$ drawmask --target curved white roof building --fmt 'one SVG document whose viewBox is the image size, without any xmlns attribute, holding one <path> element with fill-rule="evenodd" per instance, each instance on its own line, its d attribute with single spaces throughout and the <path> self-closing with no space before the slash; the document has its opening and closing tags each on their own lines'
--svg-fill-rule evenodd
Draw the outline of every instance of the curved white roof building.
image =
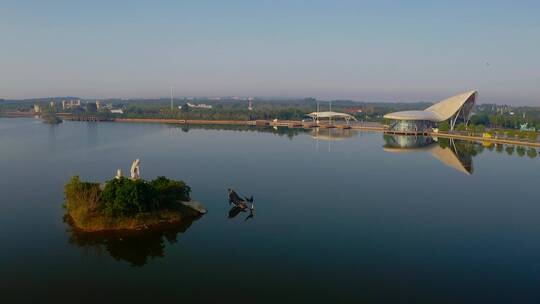
<svg viewBox="0 0 540 304">
<path fill-rule="evenodd" d="M 314 119 L 326 118 L 330 119 L 332 118 L 336 119 L 338 118 L 342 118 L 348 121 L 349 119 L 357 120 L 354 116 L 344 113 L 335 112 L 331 111 L 326 111 L 322 112 L 313 112 L 305 115 Z"/>
<path fill-rule="evenodd" d="M 390 127 L 391 130 L 399 132 L 422 132 L 434 127 L 440 122 L 450 120 L 450 127 L 452 131 L 459 119 L 468 122 L 471 111 L 476 102 L 478 93 L 475 89 L 446 99 L 441 101 L 422 111 L 403 111 L 386 114 L 384 118 L 390 119 L 396 121 Z"/>
</svg>

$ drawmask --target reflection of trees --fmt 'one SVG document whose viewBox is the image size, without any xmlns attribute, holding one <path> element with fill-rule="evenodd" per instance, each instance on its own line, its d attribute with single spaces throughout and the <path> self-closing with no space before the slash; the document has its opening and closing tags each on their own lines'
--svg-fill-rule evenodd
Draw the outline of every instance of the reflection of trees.
<svg viewBox="0 0 540 304">
<path fill-rule="evenodd" d="M 216 130 L 223 130 L 239 132 L 254 132 L 267 133 L 274 134 L 280 136 L 285 136 L 291 139 L 298 135 L 303 134 L 310 132 L 310 129 L 297 128 L 279 127 L 274 128 L 266 126 L 264 127 L 251 126 L 231 125 L 177 125 L 171 124 L 170 127 L 176 129 L 180 128 L 183 132 L 187 132 L 191 129 Z"/>
<path fill-rule="evenodd" d="M 472 173 L 473 171 L 473 157 L 474 157 L 480 154 L 485 150 L 484 146 L 475 142 L 459 140 L 455 140 L 446 138 L 439 138 L 438 142 L 440 147 L 445 148 L 452 150 L 459 160 L 467 172 Z"/>
<path fill-rule="evenodd" d="M 185 232 L 197 218 L 190 218 L 183 220 L 181 224 L 163 228 L 143 231 L 107 232 L 88 233 L 71 230 L 70 233 L 69 243 L 86 249 L 93 249 L 99 252 L 105 250 L 112 257 L 117 260 L 123 260 L 137 267 L 143 266 L 151 259 L 165 256 L 165 241 L 171 244 L 177 242 L 178 235 Z"/>
<path fill-rule="evenodd" d="M 525 155 L 526 151 L 525 147 L 521 146 L 519 146 L 516 148 L 516 152 L 519 157 L 523 157 Z"/>
<path fill-rule="evenodd" d="M 485 150 L 484 146 L 475 142 L 469 141 L 459 140 L 455 140 L 447 138 L 439 138 L 438 141 L 440 146 L 444 148 L 447 147 L 453 147 L 458 154 L 467 155 L 472 157 L 476 156 L 480 154 Z"/>
</svg>

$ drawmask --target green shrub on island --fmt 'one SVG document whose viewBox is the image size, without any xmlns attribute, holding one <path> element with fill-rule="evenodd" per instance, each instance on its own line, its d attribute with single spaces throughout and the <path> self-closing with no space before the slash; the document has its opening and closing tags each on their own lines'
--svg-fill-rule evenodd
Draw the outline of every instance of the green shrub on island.
<svg viewBox="0 0 540 304">
<path fill-rule="evenodd" d="M 162 176 L 160 176 L 150 182 L 150 184 L 156 192 L 157 198 L 159 202 L 164 205 L 168 205 L 173 204 L 179 200 L 182 201 L 189 201 L 190 199 L 191 188 L 182 181 L 176 181 L 168 179 Z"/>
<path fill-rule="evenodd" d="M 184 216 L 197 216 L 196 212 L 182 205 L 180 201 L 190 201 L 191 188 L 182 181 L 171 180 L 164 177 L 159 177 L 151 181 L 140 180 L 133 180 L 123 177 L 110 180 L 103 184 L 83 182 L 78 176 L 74 176 L 65 186 L 66 203 L 65 207 L 72 222 L 78 228 L 89 231 L 124 229 L 136 229 L 164 223 L 172 223 L 180 221 Z"/>
<path fill-rule="evenodd" d="M 100 185 L 96 183 L 81 182 L 79 176 L 75 176 L 71 178 L 70 182 L 65 185 L 65 189 L 66 203 L 65 207 L 69 210 L 80 210 L 84 209 L 87 211 L 94 211 L 98 209 L 101 194 Z"/>
<path fill-rule="evenodd" d="M 153 198 L 154 197 L 152 187 L 146 182 L 142 180 L 132 180 L 125 178 L 109 180 L 105 185 L 101 197 L 100 211 L 109 216 L 115 217 L 122 216 L 128 216 L 156 209 L 158 204 Z"/>
<path fill-rule="evenodd" d="M 170 207 L 179 201 L 190 201 L 189 195 L 191 190 L 184 182 L 170 180 L 165 177 L 159 177 L 149 182 L 142 180 L 133 180 L 126 178 L 113 179 L 106 183 L 101 195 L 101 200 L 100 208 L 106 215 L 113 216 L 128 216 L 143 212 L 147 212 Z"/>
</svg>

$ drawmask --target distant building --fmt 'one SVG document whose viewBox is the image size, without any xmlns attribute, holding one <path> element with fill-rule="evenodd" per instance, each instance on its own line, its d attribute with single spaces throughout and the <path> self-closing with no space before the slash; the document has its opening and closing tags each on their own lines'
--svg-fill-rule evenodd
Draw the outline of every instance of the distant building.
<svg viewBox="0 0 540 304">
<path fill-rule="evenodd" d="M 69 102 L 65 100 L 62 100 L 62 109 L 64 110 L 73 109 L 81 106 L 81 101 L 79 100 L 70 100 Z"/>
<path fill-rule="evenodd" d="M 346 112 L 354 114 L 359 113 L 363 113 L 363 110 L 361 108 L 355 107 L 353 107 L 348 109 L 347 108 Z"/>
<path fill-rule="evenodd" d="M 253 110 L 253 103 L 252 105 L 253 98 L 249 97 L 251 98 L 248 98 L 248 110 L 251 111 Z"/>
<path fill-rule="evenodd" d="M 41 108 L 39 104 L 34 104 L 34 111 L 35 113 L 39 113 L 41 112 Z"/>
<path fill-rule="evenodd" d="M 97 110 L 100 110 L 102 107 L 101 102 L 99 100 L 95 100 L 97 101 L 95 102 Z"/>
<path fill-rule="evenodd" d="M 324 119 L 328 119 L 328 120 L 330 124 L 332 120 L 340 119 L 344 119 L 347 123 L 348 124 L 350 120 L 352 120 L 357 121 L 357 120 L 354 116 L 344 113 L 335 112 L 331 111 L 325 111 L 323 112 L 313 112 L 305 115 L 318 122 L 320 121 L 318 120 Z"/>
<path fill-rule="evenodd" d="M 523 123 L 525 124 L 520 124 L 520 131 L 536 131 L 536 128 L 534 127 L 528 127 L 528 123 Z"/>
<path fill-rule="evenodd" d="M 203 104 L 194 104 L 187 102 L 188 107 L 193 108 L 208 109 L 212 109 L 212 106 L 211 105 Z"/>
<path fill-rule="evenodd" d="M 123 110 L 121 109 L 112 109 L 109 111 L 113 114 L 124 114 Z"/>
<path fill-rule="evenodd" d="M 451 130 L 453 130 L 459 118 L 467 123 L 469 119 L 471 111 L 475 104 L 477 97 L 477 91 L 471 91 L 448 98 L 422 111 L 405 111 L 390 113 L 383 117 L 394 121 L 390 126 L 390 131 L 401 132 L 405 133 L 426 132 L 437 127 L 437 123 L 449 120 Z"/>
</svg>

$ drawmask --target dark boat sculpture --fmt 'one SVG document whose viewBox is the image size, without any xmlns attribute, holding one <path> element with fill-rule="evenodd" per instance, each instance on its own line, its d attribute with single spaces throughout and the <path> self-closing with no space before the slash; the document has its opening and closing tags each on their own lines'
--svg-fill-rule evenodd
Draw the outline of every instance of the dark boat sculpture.
<svg viewBox="0 0 540 304">
<path fill-rule="evenodd" d="M 229 204 L 232 204 L 236 207 L 244 211 L 248 209 L 253 210 L 254 208 L 253 200 L 253 196 L 249 197 L 251 198 L 246 197 L 242 198 L 233 190 L 232 189 L 228 189 Z"/>
</svg>

